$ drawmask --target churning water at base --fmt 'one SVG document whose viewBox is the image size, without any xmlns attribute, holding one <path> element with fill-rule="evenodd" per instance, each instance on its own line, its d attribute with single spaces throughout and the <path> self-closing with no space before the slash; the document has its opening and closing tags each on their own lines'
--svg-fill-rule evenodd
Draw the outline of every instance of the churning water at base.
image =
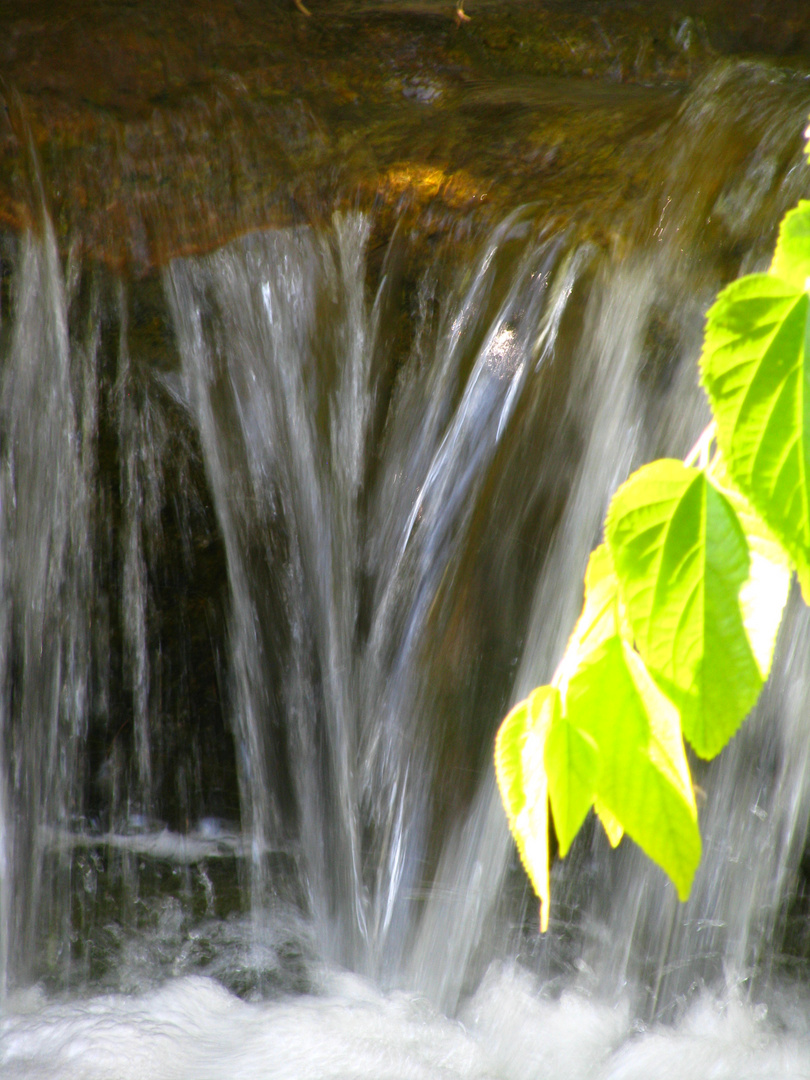
<svg viewBox="0 0 810 1080">
<path fill-rule="evenodd" d="M 572 993 L 555 1000 L 545 999 L 524 971 L 493 969 L 457 1019 L 448 1019 L 418 997 L 401 994 L 383 996 L 377 988 L 352 975 L 325 976 L 319 995 L 273 1003 L 247 1003 L 212 981 L 193 977 L 168 984 L 141 997 L 102 997 L 80 1004 L 45 1004 L 33 994 L 18 1003 L 15 1018 L 3 1024 L 4 1077 L 15 1080 L 137 1080 L 142 1078 L 220 1080 L 236 1075 L 245 1080 L 560 1080 L 777 1080 L 804 1080 L 810 1073 L 809 1001 L 795 993 L 773 1003 L 770 1011 L 732 997 L 720 1004 L 711 994 L 696 998 L 676 1025 L 643 1029 L 631 1021 L 626 1002 L 611 1006 Z"/>
<path fill-rule="evenodd" d="M 396 230 L 379 265 L 369 252 L 374 220 L 360 212 L 336 215 L 330 228 L 299 227 L 246 236 L 204 257 L 177 259 L 151 283 L 110 282 L 98 269 L 60 260 L 50 225 L 10 245 L 0 332 L 0 946 L 2 1075 L 26 1080 L 165 1077 L 464 1078 L 808 1077 L 810 1068 L 803 896 L 796 887 L 810 810 L 808 618 L 795 597 L 777 651 L 774 677 L 754 716 L 717 763 L 696 767 L 705 856 L 687 905 L 627 841 L 613 854 L 597 829 L 587 830 L 552 878 L 552 927 L 544 939 L 497 802 L 490 761 L 493 732 L 507 706 L 553 672 L 580 606 L 582 573 L 611 493 L 634 466 L 659 453 L 683 456 L 706 419 L 694 372 L 704 311 L 722 281 L 766 258 L 775 223 L 808 183 L 799 137 L 810 100 L 803 84 L 753 66 L 723 65 L 694 90 L 664 134 L 643 205 L 612 225 L 620 239 L 610 251 L 589 241 L 587 224 L 558 233 L 535 206 L 515 209 L 460 263 L 449 248 L 428 259 Z"/>
</svg>

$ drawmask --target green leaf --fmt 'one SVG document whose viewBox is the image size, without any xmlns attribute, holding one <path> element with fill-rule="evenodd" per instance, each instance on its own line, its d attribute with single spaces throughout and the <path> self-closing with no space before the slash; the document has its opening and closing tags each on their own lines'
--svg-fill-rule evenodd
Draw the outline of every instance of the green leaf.
<svg viewBox="0 0 810 1080">
<path fill-rule="evenodd" d="M 515 839 L 522 862 L 540 901 L 540 923 L 542 932 L 548 927 L 550 896 L 548 829 L 548 786 L 544 762 L 546 738 L 549 727 L 560 712 L 561 702 L 558 689 L 542 685 L 512 709 L 500 726 L 495 742 L 495 772 L 510 829 Z"/>
<path fill-rule="evenodd" d="M 701 470 L 673 461 L 656 462 L 635 474 L 613 498 L 606 525 L 606 542 L 593 553 L 586 576 L 584 607 L 550 687 L 541 687 L 512 710 L 498 733 L 495 768 L 509 820 L 525 865 L 541 900 L 541 926 L 549 922 L 548 815 L 550 802 L 564 855 L 592 804 L 614 847 L 626 831 L 672 878 L 682 899 L 687 898 L 701 853 L 696 807 L 683 744 L 684 733 L 701 756 L 713 756 L 728 741 L 755 701 L 770 669 L 794 564 L 806 600 L 810 601 L 810 240 L 810 202 L 803 202 L 783 220 L 769 273 L 746 277 L 725 288 L 708 314 L 700 371 L 716 420 L 696 448 Z M 714 431 L 719 452 L 708 462 Z"/>
<path fill-rule="evenodd" d="M 712 758 L 726 744 L 755 703 L 763 681 L 743 623 L 739 594 L 749 575 L 749 556 L 745 537 L 729 500 L 709 483 L 704 473 L 674 460 L 660 460 L 637 471 L 615 495 L 607 515 L 606 534 L 637 648 L 652 676 L 679 709 L 684 734 L 699 755 Z"/>
<path fill-rule="evenodd" d="M 610 811 L 597 799 L 594 805 L 595 811 L 604 829 L 610 843 L 613 848 L 617 847 L 624 835 L 624 831 L 620 823 Z"/>
<path fill-rule="evenodd" d="M 560 711 L 549 728 L 545 752 L 545 766 L 548 777 L 550 801 L 561 857 L 565 856 L 593 801 L 598 763 L 598 753 L 592 739 L 577 728 Z M 616 634 L 616 607 L 618 599 L 618 583 L 607 546 L 602 544 L 591 554 L 585 576 L 585 594 L 583 610 L 572 633 L 554 680 L 563 696 L 570 678 L 602 641 Z"/>
<path fill-rule="evenodd" d="M 718 443 L 733 479 L 788 552 L 796 566 L 805 600 L 810 599 L 810 391 L 806 344 L 810 333 L 810 302 L 805 287 L 810 268 L 810 246 L 808 242 L 810 203 L 805 202 L 785 220 L 770 273 L 743 277 L 723 290 L 708 313 L 700 372 L 716 418 Z"/>
<path fill-rule="evenodd" d="M 585 593 L 583 609 L 567 644 L 565 653 L 553 680 L 564 696 L 569 676 L 575 672 L 587 655 L 598 647 L 601 642 L 617 633 L 617 619 L 618 583 L 609 550 L 606 544 L 601 544 L 591 554 L 585 574 Z"/>
<path fill-rule="evenodd" d="M 592 737 L 571 723 L 568 717 L 561 714 L 555 718 L 548 731 L 544 757 L 553 819 L 558 840 L 560 857 L 565 857 L 594 800 L 599 766 L 598 751 Z"/>
<path fill-rule="evenodd" d="M 781 223 L 776 247 L 769 273 L 774 277 L 786 282 L 800 292 L 807 291 L 807 280 L 810 273 L 810 201 L 803 200 L 799 202 L 798 206 L 786 214 Z"/>
<path fill-rule="evenodd" d="M 687 899 L 700 857 L 701 846 L 694 795 L 683 746 L 677 710 L 650 678 L 639 656 L 617 636 L 605 640 L 570 680 L 565 708 L 572 724 L 590 735 L 599 750 L 600 766 L 597 795 L 598 805 L 607 811 L 611 825 L 623 828 L 673 880 L 680 898 Z"/>
<path fill-rule="evenodd" d="M 748 578 L 740 590 L 740 605 L 744 625 L 763 681 L 767 680 L 772 662 L 776 640 L 790 588 L 792 569 L 790 557 L 762 519 L 736 487 L 730 477 L 723 456 L 718 452 L 707 471 L 713 484 L 722 492 L 732 505 L 745 535 L 749 551 L 750 565 Z"/>
</svg>

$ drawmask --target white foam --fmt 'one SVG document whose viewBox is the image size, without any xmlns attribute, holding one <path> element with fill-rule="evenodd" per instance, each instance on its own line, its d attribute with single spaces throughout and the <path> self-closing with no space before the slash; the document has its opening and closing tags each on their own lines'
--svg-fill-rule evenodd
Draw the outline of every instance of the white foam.
<svg viewBox="0 0 810 1080">
<path fill-rule="evenodd" d="M 598 1080 L 717 1080 L 791 1080 L 810 1077 L 810 1045 L 806 1023 L 786 1031 L 784 1023 L 774 1024 L 768 1022 L 766 1009 L 732 1000 L 720 1003 L 705 997 L 696 1003 L 677 1028 L 651 1031 L 627 1041 L 598 1076 Z"/>
<path fill-rule="evenodd" d="M 134 853 L 168 861 L 182 865 L 220 857 L 243 857 L 246 853 L 246 844 L 242 836 L 233 828 L 229 829 L 219 825 L 216 819 L 203 819 L 195 830 L 184 834 L 171 831 L 166 828 L 146 828 L 142 830 L 121 833 L 111 832 L 95 834 L 56 829 L 43 830 L 52 847 L 63 850 L 72 848 L 95 847 Z M 262 850 L 263 855 L 275 850 L 265 846 Z"/>
<path fill-rule="evenodd" d="M 676 1026 L 641 1029 L 631 1024 L 626 1007 L 613 1007 L 570 992 L 557 1001 L 542 997 L 525 974 L 509 970 L 493 973 L 456 1021 L 438 1014 L 421 998 L 403 994 L 385 995 L 355 976 L 331 975 L 322 994 L 261 1003 L 245 1003 L 209 979 L 191 976 L 140 996 L 105 996 L 63 1005 L 31 991 L 12 1000 L 0 1027 L 0 1072 L 5 1080 L 267 1080 L 682 1080 L 805 1080 L 810 1074 L 810 1027 L 806 1005 L 782 1011 L 775 1023 L 764 1007 L 734 1000 L 699 999 Z"/>
</svg>

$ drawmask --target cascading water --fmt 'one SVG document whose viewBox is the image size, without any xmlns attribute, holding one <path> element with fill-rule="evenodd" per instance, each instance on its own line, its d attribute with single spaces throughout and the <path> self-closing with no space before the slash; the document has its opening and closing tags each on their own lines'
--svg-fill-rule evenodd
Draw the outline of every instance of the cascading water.
<svg viewBox="0 0 810 1080">
<path fill-rule="evenodd" d="M 554 872 L 551 932 L 543 938 L 502 817 L 489 764 L 494 729 L 507 704 L 553 672 L 581 603 L 581 577 L 611 493 L 633 467 L 657 453 L 684 455 L 706 418 L 694 371 L 704 311 L 723 279 L 766 258 L 776 222 L 807 186 L 799 136 L 810 101 L 804 85 L 752 65 L 720 65 L 693 89 L 658 139 L 646 198 L 612 223 L 613 245 L 594 243 L 587 221 L 560 231 L 539 205 L 517 208 L 479 242 L 466 268 L 441 253 L 408 278 L 411 239 L 397 228 L 373 269 L 371 213 L 337 212 L 328 227 L 305 225 L 245 235 L 208 255 L 173 259 L 159 280 L 111 282 L 99 268 L 61 260 L 49 221 L 7 247 L 3 320 L 0 506 L 0 1062 L 7 1077 L 379 1077 L 807 1076 L 809 1011 L 779 946 L 793 904 L 810 808 L 807 715 L 809 620 L 794 597 L 770 684 L 754 716 L 717 763 L 694 768 L 703 791 L 704 861 L 687 905 L 627 841 L 613 854 L 594 828 Z"/>
</svg>

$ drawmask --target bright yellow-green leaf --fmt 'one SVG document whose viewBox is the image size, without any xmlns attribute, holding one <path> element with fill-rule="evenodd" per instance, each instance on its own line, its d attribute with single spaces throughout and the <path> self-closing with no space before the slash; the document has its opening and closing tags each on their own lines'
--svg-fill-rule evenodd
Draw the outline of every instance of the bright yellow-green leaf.
<svg viewBox="0 0 810 1080">
<path fill-rule="evenodd" d="M 810 266 L 810 202 L 804 202 L 785 218 L 770 273 L 743 277 L 723 290 L 708 313 L 700 372 L 715 415 L 718 442 L 732 478 L 789 553 L 795 565 L 805 599 L 810 598 L 810 372 L 807 343 L 810 338 L 810 298 L 806 289 Z"/>
<path fill-rule="evenodd" d="M 550 726 L 547 737 L 544 757 L 552 812 L 561 858 L 566 855 L 593 802 L 596 787 L 599 763 L 598 751 L 592 737 L 571 723 L 566 715 L 559 714 Z"/>
<path fill-rule="evenodd" d="M 787 213 L 781 222 L 775 251 L 769 272 L 774 277 L 786 282 L 798 291 L 806 291 L 810 267 L 810 201 L 799 201 L 798 206 Z"/>
<path fill-rule="evenodd" d="M 755 701 L 769 670 L 794 566 L 806 600 L 810 601 L 810 202 L 803 202 L 783 220 L 770 271 L 736 281 L 722 292 L 708 314 L 700 371 L 715 421 L 696 450 L 701 469 L 666 460 L 638 471 L 614 497 L 606 525 L 606 542 L 593 553 L 586 576 L 584 607 L 550 687 L 542 687 L 510 713 L 499 732 L 496 754 L 498 781 L 521 856 L 541 900 L 541 921 L 548 921 L 548 808 L 550 800 L 563 855 L 592 804 L 614 847 L 625 831 L 672 877 L 681 900 L 687 897 L 701 853 L 695 799 L 683 746 L 684 733 L 701 756 L 712 756 L 724 746 Z M 720 452 L 708 461 L 713 436 Z"/>
<path fill-rule="evenodd" d="M 683 733 L 700 756 L 713 757 L 727 743 L 756 701 L 762 685 L 762 677 L 744 626 L 739 596 L 749 576 L 749 558 L 745 535 L 727 498 L 708 481 L 703 471 L 685 466 L 682 462 L 664 459 L 640 469 L 616 492 L 607 516 L 606 534 L 636 646 L 652 676 L 680 711 Z"/>
<path fill-rule="evenodd" d="M 593 802 L 598 766 L 598 752 L 592 738 L 572 724 L 567 716 L 561 712 L 549 728 L 545 752 L 545 760 L 551 806 L 561 857 L 565 856 Z M 555 676 L 555 683 L 565 696 L 569 679 L 606 638 L 614 636 L 617 631 L 618 585 L 608 547 L 602 543 L 591 555 L 585 575 L 585 595 L 583 609 L 569 640 L 564 657 Z"/>
<path fill-rule="evenodd" d="M 592 739 L 569 721 L 568 717 L 561 712 L 549 729 L 545 752 L 545 765 L 548 778 L 551 807 L 561 856 L 565 856 L 593 802 L 598 764 L 598 753 Z M 616 634 L 618 585 L 608 547 L 603 544 L 592 552 L 585 575 L 585 594 L 583 610 L 572 633 L 554 681 L 564 697 L 569 679 L 602 641 Z"/>
<path fill-rule="evenodd" d="M 585 574 L 585 593 L 583 610 L 569 639 L 564 656 L 555 675 L 554 684 L 560 687 L 561 695 L 565 695 L 568 680 L 589 653 L 596 649 L 601 641 L 617 633 L 617 608 L 618 584 L 608 546 L 602 543 L 591 554 Z"/>
<path fill-rule="evenodd" d="M 548 787 L 544 762 L 545 743 L 549 727 L 560 712 L 560 696 L 556 687 L 544 686 L 538 688 L 512 709 L 502 723 L 496 736 L 495 753 L 495 772 L 510 829 L 515 839 L 522 862 L 540 901 L 540 923 L 542 932 L 548 927 L 550 899 L 548 831 Z"/>
<path fill-rule="evenodd" d="M 750 564 L 748 578 L 741 588 L 739 596 L 743 621 L 762 679 L 767 680 L 770 671 L 778 631 L 789 592 L 792 573 L 790 557 L 776 538 L 750 504 L 734 485 L 729 475 L 722 455 L 718 453 L 710 465 L 708 473 L 713 484 L 722 492 L 732 505 L 745 535 L 749 550 Z"/>
<path fill-rule="evenodd" d="M 700 856 L 701 845 L 693 790 L 684 751 L 677 710 L 653 682 L 637 653 L 617 636 L 605 640 L 570 680 L 565 708 L 572 723 L 592 737 L 599 751 L 600 764 L 597 801 L 608 813 L 611 826 L 620 825 L 673 880 L 680 898 L 686 900 Z"/>
<path fill-rule="evenodd" d="M 597 799 L 593 807 L 604 829 L 610 843 L 613 848 L 617 847 L 624 835 L 624 831 L 620 823 L 610 811 Z"/>
</svg>

